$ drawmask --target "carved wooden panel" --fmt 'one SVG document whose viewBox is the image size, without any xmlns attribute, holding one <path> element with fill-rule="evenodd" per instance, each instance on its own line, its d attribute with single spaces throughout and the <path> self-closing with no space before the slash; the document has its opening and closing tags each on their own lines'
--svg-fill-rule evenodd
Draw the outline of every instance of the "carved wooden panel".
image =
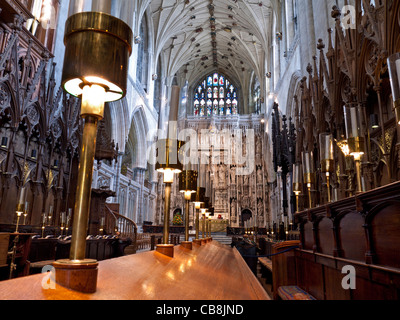
<svg viewBox="0 0 400 320">
<path fill-rule="evenodd" d="M 361 261 L 365 261 L 366 245 L 366 240 L 365 231 L 363 227 L 364 223 L 364 218 L 357 212 L 353 211 L 346 214 L 340 219 L 339 230 L 339 235 L 342 251 L 343 249 L 343 258 Z"/>
<path fill-rule="evenodd" d="M 374 260 L 375 264 L 400 268 L 400 202 L 392 203 L 378 211 L 369 213 L 372 215 L 370 224 L 371 236 L 373 246 Z"/>
<path fill-rule="evenodd" d="M 332 255 L 334 251 L 335 246 L 334 242 L 333 227 L 333 223 L 331 219 L 325 217 L 319 222 L 318 227 L 318 244 L 319 242 L 318 251 L 320 253 Z"/>
</svg>

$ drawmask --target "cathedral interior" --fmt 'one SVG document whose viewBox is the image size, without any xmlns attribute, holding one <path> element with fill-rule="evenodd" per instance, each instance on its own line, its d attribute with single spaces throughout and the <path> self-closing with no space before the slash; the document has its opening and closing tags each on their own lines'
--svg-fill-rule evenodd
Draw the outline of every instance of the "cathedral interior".
<svg viewBox="0 0 400 320">
<path fill-rule="evenodd" d="M 0 0 L 0 300 L 60 300 L 69 299 L 177 300 L 400 300 L 400 1 L 387 0 Z"/>
</svg>

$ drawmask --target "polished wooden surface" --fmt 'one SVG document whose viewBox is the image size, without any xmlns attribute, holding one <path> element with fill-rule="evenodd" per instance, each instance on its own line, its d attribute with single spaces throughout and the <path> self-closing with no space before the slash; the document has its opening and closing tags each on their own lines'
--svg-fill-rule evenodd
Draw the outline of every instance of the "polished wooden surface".
<svg viewBox="0 0 400 320">
<path fill-rule="evenodd" d="M 99 270 L 97 290 L 95 294 L 84 294 L 67 289 L 57 284 L 55 289 L 43 289 L 42 280 L 46 277 L 42 274 L 0 282 L 0 299 L 27 300 L 69 300 L 73 299 L 86 300 L 214 300 L 269 300 L 269 297 L 242 258 L 237 250 L 214 241 L 202 246 L 194 246 L 192 251 L 179 246 L 175 246 L 174 258 L 170 258 L 155 251 L 151 251 L 103 261 L 99 262 Z"/>
</svg>

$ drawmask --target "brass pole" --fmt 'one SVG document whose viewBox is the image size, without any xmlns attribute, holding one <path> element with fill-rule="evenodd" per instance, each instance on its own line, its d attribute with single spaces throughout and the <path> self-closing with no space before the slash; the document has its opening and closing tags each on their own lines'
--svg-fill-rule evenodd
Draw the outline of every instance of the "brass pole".
<svg viewBox="0 0 400 320">
<path fill-rule="evenodd" d="M 360 158 L 359 160 L 356 156 L 355 158 L 356 175 L 357 181 L 357 192 L 361 193 L 362 192 L 361 175 Z"/>
<path fill-rule="evenodd" d="M 308 189 L 309 205 L 310 210 L 312 208 L 312 204 L 311 191 L 311 186 L 309 186 Z"/>
<path fill-rule="evenodd" d="M 205 236 L 205 215 L 203 215 L 202 220 L 202 237 L 204 240 Z"/>
<path fill-rule="evenodd" d="M 199 209 L 196 208 L 196 233 L 195 237 L 197 241 L 199 238 L 200 220 L 199 222 Z"/>
<path fill-rule="evenodd" d="M 330 188 L 330 178 L 329 173 L 326 174 L 327 184 L 327 189 L 328 199 L 328 203 L 332 202 L 331 201 Z"/>
<path fill-rule="evenodd" d="M 83 131 L 83 136 L 79 167 L 77 190 L 75 205 L 73 227 L 73 231 L 71 241 L 70 260 L 85 260 L 86 242 L 87 232 L 89 216 L 91 193 L 92 176 L 96 145 L 97 130 L 98 118 L 88 114 L 85 118 L 85 123 Z"/>
<path fill-rule="evenodd" d="M 186 199 L 185 216 L 185 241 L 189 241 L 189 207 L 190 199 Z"/>
<path fill-rule="evenodd" d="M 170 211 L 170 207 L 171 187 L 172 183 L 165 183 L 165 204 L 164 219 L 163 238 L 163 244 L 169 244 L 169 225 Z"/>
<path fill-rule="evenodd" d="M 294 194 L 296 195 L 296 212 L 299 212 L 299 194 L 298 193 Z"/>
</svg>

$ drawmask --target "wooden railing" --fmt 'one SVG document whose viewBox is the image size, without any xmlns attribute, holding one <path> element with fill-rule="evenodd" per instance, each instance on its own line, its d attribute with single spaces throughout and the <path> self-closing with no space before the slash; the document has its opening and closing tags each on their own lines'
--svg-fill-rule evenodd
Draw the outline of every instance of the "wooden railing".
<svg viewBox="0 0 400 320">
<path fill-rule="evenodd" d="M 139 233 L 141 234 L 137 234 L 136 247 L 136 251 L 142 250 L 146 250 L 146 249 L 150 250 L 151 244 L 151 235 L 146 233 Z"/>
<path fill-rule="evenodd" d="M 137 226 L 135 222 L 124 216 L 116 212 L 111 210 L 106 204 L 105 206 L 106 210 L 105 211 L 105 217 L 104 234 L 110 234 L 114 235 L 118 232 L 120 233 L 120 237 L 125 238 L 132 238 L 132 244 L 136 245 L 137 237 Z"/>
</svg>

